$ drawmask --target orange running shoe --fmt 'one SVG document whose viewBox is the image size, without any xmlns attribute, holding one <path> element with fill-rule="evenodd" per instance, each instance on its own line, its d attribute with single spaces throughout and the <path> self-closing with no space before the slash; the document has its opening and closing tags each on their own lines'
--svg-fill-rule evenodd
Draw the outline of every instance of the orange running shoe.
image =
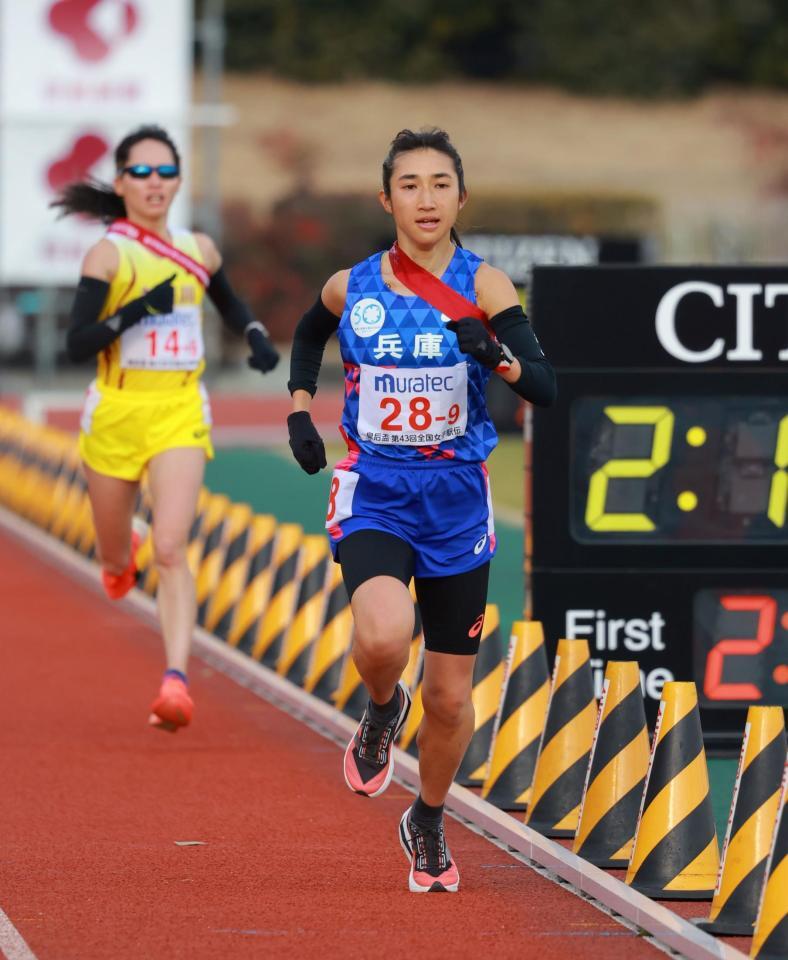
<svg viewBox="0 0 788 960">
<path fill-rule="evenodd" d="M 187 726 L 192 718 L 194 706 L 185 683 L 177 677 L 165 676 L 158 695 L 151 707 L 151 714 L 148 721 L 151 726 L 165 731 L 174 733 L 181 727 Z"/>
<path fill-rule="evenodd" d="M 141 542 L 141 536 L 133 529 L 131 536 L 131 547 L 129 564 L 121 574 L 111 574 L 102 568 L 101 575 L 102 584 L 108 599 L 117 600 L 123 597 L 135 586 L 137 579 L 136 554 Z"/>
</svg>

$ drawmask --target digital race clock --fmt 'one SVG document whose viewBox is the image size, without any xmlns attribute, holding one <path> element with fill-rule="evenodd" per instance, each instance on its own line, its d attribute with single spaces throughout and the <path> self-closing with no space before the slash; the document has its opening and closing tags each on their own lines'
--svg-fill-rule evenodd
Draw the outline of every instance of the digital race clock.
<svg viewBox="0 0 788 960">
<path fill-rule="evenodd" d="M 558 400 L 554 408 L 532 410 L 525 426 L 531 444 L 526 477 L 526 596 L 530 616 L 543 621 L 550 645 L 563 636 L 588 638 L 598 691 L 607 659 L 636 659 L 640 663 L 649 716 L 653 719 L 665 680 L 694 680 L 698 686 L 703 731 L 710 746 L 724 746 L 741 736 L 748 704 L 788 704 L 788 269 L 764 267 L 602 267 L 535 267 L 529 310 L 542 347 L 558 373 Z"/>
</svg>

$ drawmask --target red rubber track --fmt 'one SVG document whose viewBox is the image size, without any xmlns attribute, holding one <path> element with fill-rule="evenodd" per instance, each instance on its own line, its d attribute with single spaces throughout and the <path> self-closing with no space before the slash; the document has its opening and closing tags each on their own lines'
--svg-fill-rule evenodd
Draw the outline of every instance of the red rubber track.
<svg viewBox="0 0 788 960">
<path fill-rule="evenodd" d="M 459 895 L 414 895 L 407 891 L 408 864 L 397 842 L 397 821 L 413 797 L 396 784 L 374 802 L 351 795 L 343 782 L 337 746 L 196 660 L 192 664 L 192 688 L 197 706 L 194 726 L 173 736 L 147 728 L 147 709 L 158 684 L 162 652 L 157 634 L 127 612 L 62 573 L 6 535 L 0 534 L 2 637 L 0 653 L 0 906 L 40 960 L 203 960 L 281 957 L 356 957 L 426 955 L 435 957 L 562 958 L 581 952 L 598 960 L 660 956 L 656 948 L 588 903 L 555 885 L 450 818 L 447 835 L 463 876 Z M 202 841 L 203 845 L 178 846 L 175 841 Z"/>
</svg>

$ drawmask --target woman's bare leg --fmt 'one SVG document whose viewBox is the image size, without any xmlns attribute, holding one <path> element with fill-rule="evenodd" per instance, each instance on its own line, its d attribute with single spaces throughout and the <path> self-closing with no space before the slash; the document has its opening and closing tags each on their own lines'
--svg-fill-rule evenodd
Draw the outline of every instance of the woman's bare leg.
<svg viewBox="0 0 788 960">
<path fill-rule="evenodd" d="M 195 582 L 187 561 L 188 534 L 192 524 L 204 475 L 205 453 L 201 448 L 186 447 L 168 450 L 154 457 L 148 464 L 148 474 L 153 510 L 153 553 L 159 577 L 158 598 L 159 614 L 168 668 L 186 673 L 196 616 Z"/>
<path fill-rule="evenodd" d="M 130 481 L 102 474 L 83 463 L 87 481 L 96 534 L 99 558 L 107 573 L 118 575 L 125 571 L 130 560 L 132 521 L 139 485 L 139 481 Z"/>
</svg>

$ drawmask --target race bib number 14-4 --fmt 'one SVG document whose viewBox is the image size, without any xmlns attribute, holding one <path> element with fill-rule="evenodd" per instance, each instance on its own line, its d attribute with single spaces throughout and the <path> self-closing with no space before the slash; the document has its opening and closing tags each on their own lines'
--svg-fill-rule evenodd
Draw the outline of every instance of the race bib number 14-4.
<svg viewBox="0 0 788 960">
<path fill-rule="evenodd" d="M 464 362 L 451 367 L 417 368 L 387 368 L 360 364 L 360 394 L 358 430 L 361 439 L 372 443 L 414 445 L 435 444 L 464 435 L 467 423 L 467 366 Z"/>
<path fill-rule="evenodd" d="M 204 354 L 200 312 L 199 307 L 180 307 L 171 314 L 154 315 L 147 317 L 124 332 L 121 337 L 121 368 L 167 371 L 165 370 L 194 370 L 199 366 Z"/>
</svg>

